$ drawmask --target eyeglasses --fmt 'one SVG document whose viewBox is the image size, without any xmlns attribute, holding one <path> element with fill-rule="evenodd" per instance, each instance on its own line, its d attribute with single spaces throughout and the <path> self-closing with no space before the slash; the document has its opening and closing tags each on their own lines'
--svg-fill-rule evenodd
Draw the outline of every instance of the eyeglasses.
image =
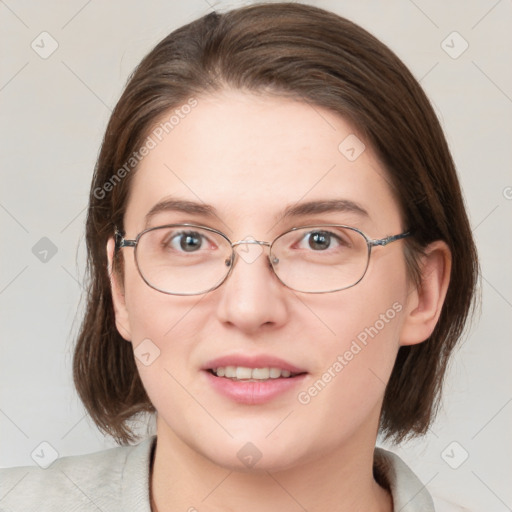
<svg viewBox="0 0 512 512">
<path fill-rule="evenodd" d="M 235 247 L 244 244 L 251 244 L 253 248 L 250 259 L 243 254 L 244 249 L 239 249 L 238 255 L 249 263 L 255 260 L 254 249 L 264 252 L 261 246 L 269 247 L 268 264 L 282 284 L 293 290 L 306 293 L 330 293 L 350 288 L 362 280 L 368 268 L 372 247 L 385 246 L 412 234 L 407 232 L 377 240 L 371 239 L 357 228 L 334 224 L 305 226 L 293 228 L 280 235 L 271 243 L 249 239 L 232 242 L 222 232 L 208 227 L 191 224 L 172 224 L 147 229 L 138 234 L 135 240 L 127 240 L 121 232 L 115 229 L 115 244 L 116 250 L 126 247 L 134 247 L 135 263 L 142 278 L 148 286 L 163 293 L 174 295 L 196 295 L 213 291 L 226 281 L 234 267 L 236 255 Z"/>
</svg>

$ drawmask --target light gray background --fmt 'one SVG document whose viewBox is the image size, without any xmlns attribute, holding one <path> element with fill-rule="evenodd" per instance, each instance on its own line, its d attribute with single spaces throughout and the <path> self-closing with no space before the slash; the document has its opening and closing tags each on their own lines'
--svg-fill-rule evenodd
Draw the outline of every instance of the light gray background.
<svg viewBox="0 0 512 512">
<path fill-rule="evenodd" d="M 0 200 L 1 243 L 0 288 L 1 333 L 0 380 L 0 466 L 35 464 L 30 455 L 43 440 L 49 442 L 61 456 L 98 450 L 114 444 L 98 434 L 79 403 L 71 381 L 71 352 L 81 310 L 79 302 L 84 269 L 84 222 L 91 175 L 105 126 L 130 72 L 145 54 L 171 30 L 210 11 L 214 3 L 201 0 L 186 2 L 85 1 L 81 0 L 36 2 L 8 0 L 0 2 L 1 65 L 0 74 L 1 130 L 1 177 Z M 403 457 L 433 493 L 476 510 L 503 511 L 512 509 L 510 481 L 512 396 L 511 361 L 512 275 L 510 271 L 512 192 L 511 156 L 512 70 L 509 62 L 512 52 L 512 5 L 510 1 L 442 1 L 400 0 L 386 1 L 311 1 L 359 23 L 391 47 L 410 68 L 428 93 L 442 122 L 459 171 L 481 259 L 482 271 L 482 314 L 456 356 L 448 376 L 443 410 L 427 438 L 393 449 Z M 56 51 L 44 60 L 31 47 L 32 40 L 42 46 L 40 33 L 46 31 L 59 43 Z M 57 253 L 42 263 L 32 249 L 45 236 L 57 247 Z M 223 9 L 243 2 L 223 2 L 214 5 Z M 463 50 L 464 39 L 470 47 L 456 59 L 451 57 Z M 458 469 L 454 468 L 468 452 L 468 458 Z"/>
</svg>

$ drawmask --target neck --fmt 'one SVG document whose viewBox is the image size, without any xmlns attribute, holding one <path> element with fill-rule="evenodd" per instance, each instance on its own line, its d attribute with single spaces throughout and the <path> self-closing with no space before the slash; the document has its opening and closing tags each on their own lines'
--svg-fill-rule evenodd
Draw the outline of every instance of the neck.
<svg viewBox="0 0 512 512">
<path fill-rule="evenodd" d="M 242 471 L 238 469 L 221 467 L 188 446 L 168 429 L 159 429 L 152 467 L 151 485 L 151 504 L 153 512 L 169 512 L 175 510 L 222 512 L 238 510 L 257 512 L 272 510 L 307 510 L 313 512 L 329 510 L 343 512 L 393 512 L 392 496 L 373 479 L 373 460 L 374 442 L 362 449 L 360 443 L 350 443 L 327 454 L 318 454 L 317 458 L 297 464 L 289 469 L 277 471 L 261 470 Z"/>
</svg>

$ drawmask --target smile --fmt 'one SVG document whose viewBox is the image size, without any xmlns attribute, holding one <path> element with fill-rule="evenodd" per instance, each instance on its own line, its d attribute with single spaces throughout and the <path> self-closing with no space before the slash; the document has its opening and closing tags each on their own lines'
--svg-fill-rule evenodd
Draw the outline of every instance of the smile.
<svg viewBox="0 0 512 512">
<path fill-rule="evenodd" d="M 254 381 L 259 381 L 273 379 L 294 377 L 301 373 L 293 373 L 288 370 L 274 367 L 252 368 L 240 366 L 227 366 L 215 368 L 209 370 L 216 376 L 235 380 Z"/>
</svg>

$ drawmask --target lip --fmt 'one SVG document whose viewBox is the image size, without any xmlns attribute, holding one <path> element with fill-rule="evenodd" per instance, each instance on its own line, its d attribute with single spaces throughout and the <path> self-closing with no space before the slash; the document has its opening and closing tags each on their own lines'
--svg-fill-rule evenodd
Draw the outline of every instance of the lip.
<svg viewBox="0 0 512 512">
<path fill-rule="evenodd" d="M 240 404 L 253 405 L 263 404 L 270 401 L 279 395 L 283 394 L 299 385 L 307 375 L 306 373 L 298 375 L 294 377 L 271 379 L 264 381 L 237 381 L 222 377 L 218 377 L 206 370 L 202 371 L 205 376 L 209 385 L 217 392 L 230 399 Z"/>
<path fill-rule="evenodd" d="M 274 356 L 262 355 L 249 356 L 245 355 L 227 355 L 209 361 L 202 369 L 208 384 L 218 393 L 240 404 L 253 405 L 263 404 L 291 390 L 302 383 L 308 374 L 305 370 Z M 241 366 L 251 368 L 279 368 L 300 374 L 293 377 L 270 379 L 264 381 L 234 380 L 222 377 L 218 377 L 208 370 L 226 366 Z"/>
<path fill-rule="evenodd" d="M 268 367 L 278 368 L 290 371 L 292 373 L 307 373 L 305 369 L 302 369 L 295 366 L 282 359 L 272 356 L 263 354 L 250 356 L 246 355 L 226 355 L 209 361 L 203 366 L 202 370 L 207 370 L 214 369 L 219 367 L 234 366 L 253 368 L 264 368 Z"/>
</svg>

